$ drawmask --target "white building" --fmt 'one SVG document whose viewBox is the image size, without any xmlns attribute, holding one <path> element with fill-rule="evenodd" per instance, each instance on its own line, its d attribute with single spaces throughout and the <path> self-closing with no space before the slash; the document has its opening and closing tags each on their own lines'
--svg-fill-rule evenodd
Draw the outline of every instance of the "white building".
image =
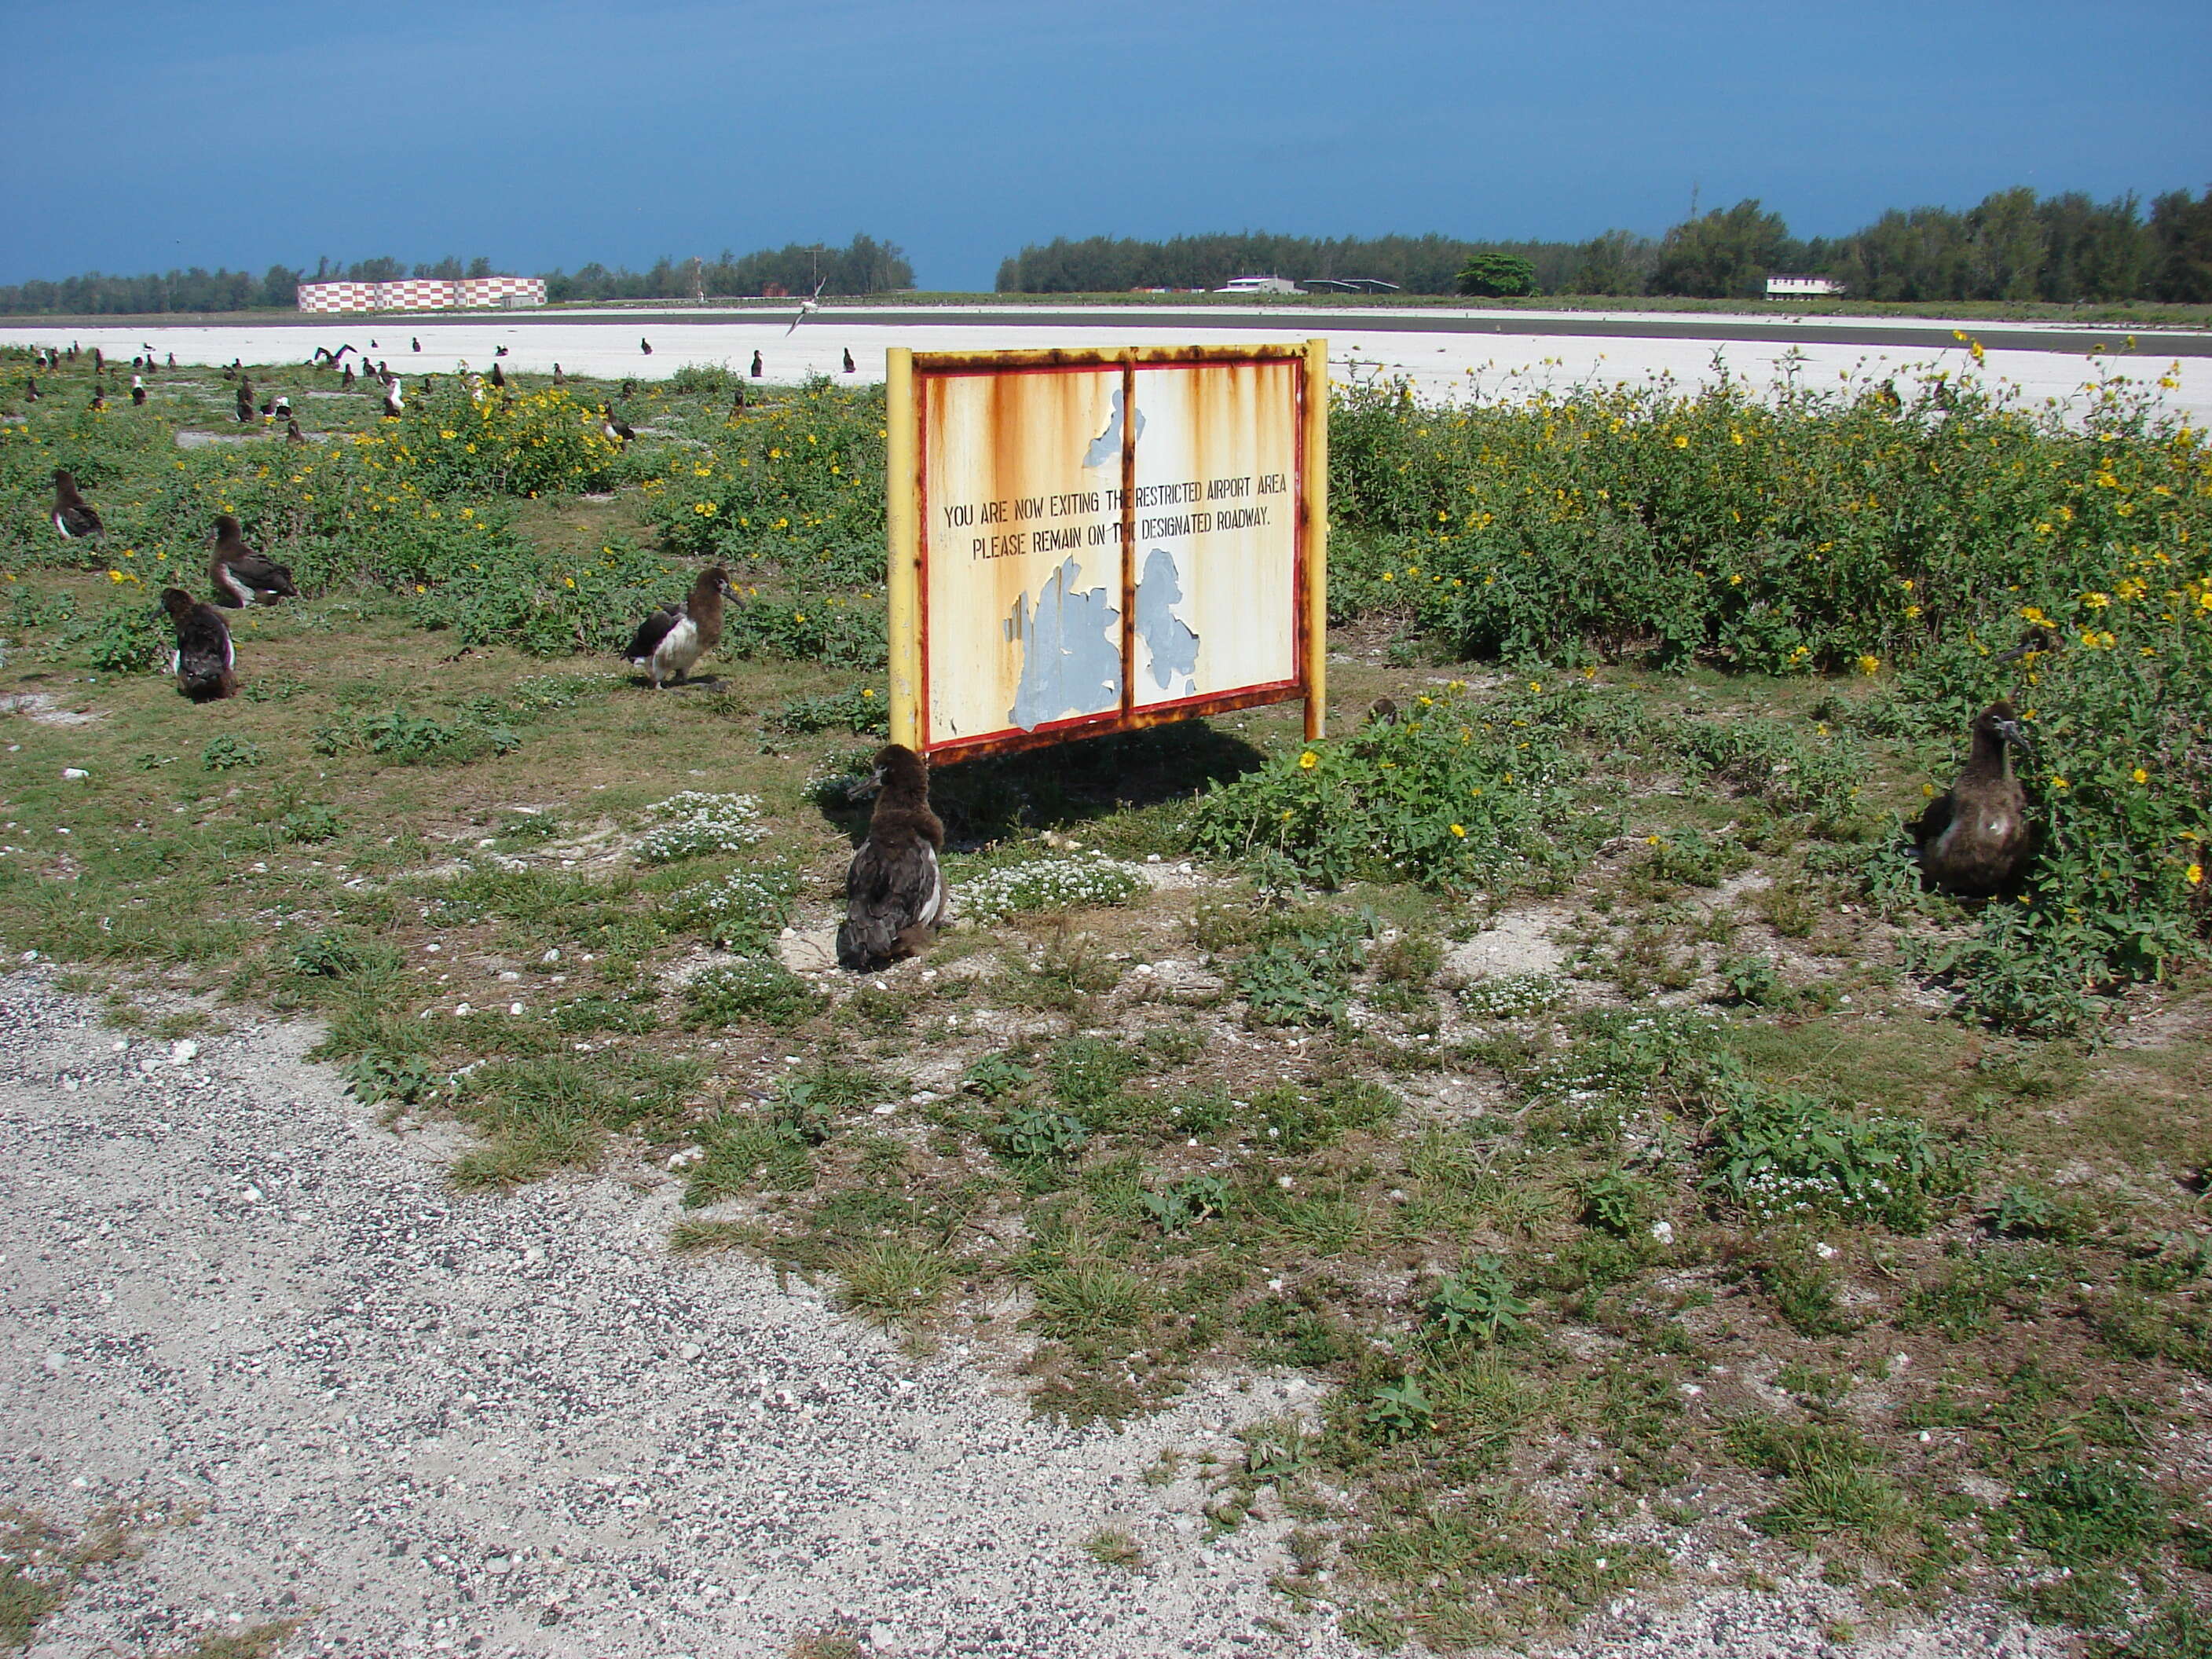
<svg viewBox="0 0 2212 1659">
<path fill-rule="evenodd" d="M 380 283 L 334 282 L 301 284 L 298 290 L 298 307 L 301 312 L 331 313 L 505 307 L 546 304 L 546 288 L 543 278 L 494 276 L 459 279 L 409 278 Z"/>
<path fill-rule="evenodd" d="M 1813 275 L 1775 274 L 1765 278 L 1765 296 L 1769 299 L 1838 296 L 1844 293 L 1844 284 L 1838 279 L 1826 276 Z"/>
<path fill-rule="evenodd" d="M 1293 295 L 1302 291 L 1295 282 L 1275 276 L 1248 276 L 1231 279 L 1216 293 L 1261 295 L 1279 294 Z"/>
</svg>

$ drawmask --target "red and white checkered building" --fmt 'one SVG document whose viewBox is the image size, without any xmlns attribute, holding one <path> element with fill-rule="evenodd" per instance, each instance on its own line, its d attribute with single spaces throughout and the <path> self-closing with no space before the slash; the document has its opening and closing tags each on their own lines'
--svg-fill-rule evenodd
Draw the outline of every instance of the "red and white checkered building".
<svg viewBox="0 0 2212 1659">
<path fill-rule="evenodd" d="M 411 278 L 380 283 L 335 282 L 301 284 L 298 290 L 298 307 L 304 313 L 331 313 L 455 309 L 543 305 L 547 301 L 544 279 L 508 276 L 454 279 Z"/>
</svg>

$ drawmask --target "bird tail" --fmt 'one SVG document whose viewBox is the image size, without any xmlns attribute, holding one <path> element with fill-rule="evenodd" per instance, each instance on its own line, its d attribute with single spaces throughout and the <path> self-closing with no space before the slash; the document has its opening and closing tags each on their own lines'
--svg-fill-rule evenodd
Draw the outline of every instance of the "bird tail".
<svg viewBox="0 0 2212 1659">
<path fill-rule="evenodd" d="M 884 967 L 895 959 L 893 933 L 888 926 L 877 921 L 858 925 L 849 919 L 840 926 L 836 938 L 836 953 L 841 966 L 854 971 L 868 972 Z"/>
<path fill-rule="evenodd" d="M 188 697 L 197 702 L 217 700 L 230 697 L 235 694 L 237 688 L 234 672 L 228 665 L 201 659 L 180 663 L 178 676 L 180 688 Z"/>
</svg>

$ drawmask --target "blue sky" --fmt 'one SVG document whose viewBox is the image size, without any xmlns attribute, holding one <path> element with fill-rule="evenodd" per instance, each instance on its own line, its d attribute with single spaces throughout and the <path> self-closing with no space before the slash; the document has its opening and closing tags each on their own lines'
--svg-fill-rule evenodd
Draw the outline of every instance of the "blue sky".
<svg viewBox="0 0 2212 1659">
<path fill-rule="evenodd" d="M 2109 196 L 2212 185 L 2212 5 L 2126 0 L 2106 5 L 1703 3 L 1001 3 L 568 4 L 236 0 L 221 6 L 3 0 L 0 38 L 15 118 L 0 160 L 0 280 L 186 266 L 489 255 L 497 269 L 532 271 L 873 234 L 903 246 L 925 288 L 988 288 L 1002 256 L 1057 234 L 1156 236 L 1217 229 L 1581 239 L 1613 226 L 1656 234 L 1684 215 L 1694 185 L 1705 208 L 1757 196 L 1803 235 L 1848 232 L 1889 205 L 1967 204 L 2012 184 Z"/>
</svg>

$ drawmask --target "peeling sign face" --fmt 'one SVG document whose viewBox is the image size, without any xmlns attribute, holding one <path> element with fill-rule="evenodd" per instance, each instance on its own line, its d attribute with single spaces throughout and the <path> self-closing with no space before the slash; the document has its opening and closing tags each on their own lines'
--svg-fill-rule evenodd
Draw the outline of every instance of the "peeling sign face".
<svg viewBox="0 0 2212 1659">
<path fill-rule="evenodd" d="M 1298 695 L 1302 680 L 1300 466 L 1304 355 L 1265 347 L 1233 358 L 1217 351 L 915 357 L 921 738 L 926 749 L 976 750 L 1031 742 L 1042 732 L 1106 729 Z"/>
<path fill-rule="evenodd" d="M 928 738 L 933 744 L 1119 708 L 1121 563 L 1117 465 L 1087 466 L 1088 455 L 1112 428 L 1112 452 L 1118 463 L 1120 369 L 958 375 L 925 381 L 922 437 L 927 498 L 924 505 Z"/>
<path fill-rule="evenodd" d="M 1145 422 L 1136 449 L 1136 546 L 1143 551 L 1137 603 L 1136 683 L 1139 706 L 1296 680 L 1297 362 L 1281 361 L 1139 368 L 1136 405 Z M 1144 586 L 1165 575 L 1180 589 L 1174 596 L 1148 600 Z"/>
</svg>

